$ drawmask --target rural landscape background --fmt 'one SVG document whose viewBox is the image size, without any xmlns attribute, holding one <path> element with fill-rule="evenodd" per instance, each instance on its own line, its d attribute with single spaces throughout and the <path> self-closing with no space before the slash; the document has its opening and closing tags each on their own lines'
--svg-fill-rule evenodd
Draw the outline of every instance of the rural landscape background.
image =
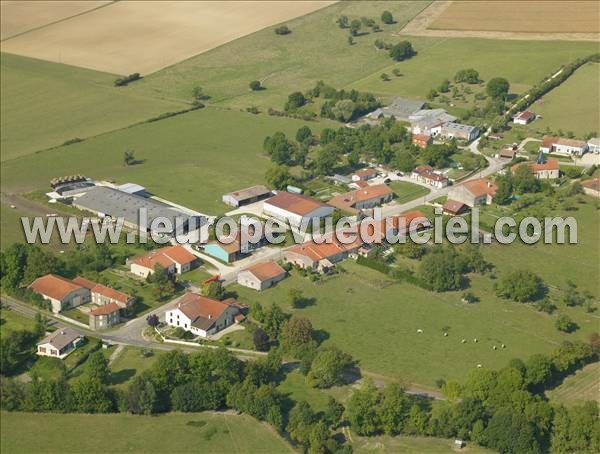
<svg viewBox="0 0 600 454">
<path fill-rule="evenodd" d="M 273 159 L 265 150 L 265 138 L 280 131 L 291 139 L 305 125 L 318 137 L 324 129 L 341 129 L 345 123 L 317 115 L 324 101 L 316 97 L 303 112 L 291 115 L 284 107 L 291 93 L 311 91 L 320 80 L 338 90 L 369 92 L 385 106 L 398 96 L 428 102 L 462 119 L 483 106 L 474 92 L 465 92 L 449 101 L 430 95 L 462 69 L 475 68 L 482 82 L 472 89 L 484 93 L 484 83 L 499 76 L 510 82 L 510 99 L 516 101 L 568 65 L 600 52 L 600 5 L 592 1 L 556 2 L 518 2 L 344 1 L 148 2 L 126 1 L 1 1 L 0 239 L 3 252 L 23 241 L 21 216 L 78 215 L 77 209 L 48 204 L 49 181 L 61 175 L 83 175 L 101 181 L 141 184 L 152 194 L 215 217 L 230 210 L 222 201 L 222 194 L 265 183 Z M 578 244 L 491 244 L 480 249 L 489 271 L 468 273 L 469 291 L 477 296 L 477 304 L 465 304 L 463 291 L 435 292 L 354 261 L 344 262 L 339 273 L 313 280 L 295 271 L 275 287 L 259 293 L 236 284 L 226 287 L 243 304 L 266 311 L 276 305 L 287 315 L 308 318 L 322 347 L 337 346 L 354 359 L 362 381 L 322 389 L 309 385 L 299 369 L 282 367 L 274 386 L 285 398 L 287 415 L 296 402 L 307 401 L 316 413 L 331 411 L 331 397 L 346 405 L 355 391 L 371 380 L 379 389 L 396 382 L 412 394 L 428 396 L 441 406 L 432 413 L 443 424 L 446 404 L 460 402 L 452 386 L 468 388 L 474 369 L 507 370 L 510 361 L 560 357 L 565 341 L 588 346 L 596 338 L 592 360 L 570 364 L 558 382 L 530 387 L 538 405 L 563 405 L 568 409 L 599 399 L 598 345 L 600 285 L 599 198 L 570 190 L 583 173 L 553 189 L 510 204 L 482 208 L 482 220 L 491 224 L 497 217 L 535 215 L 575 216 L 578 224 Z M 241 412 L 230 410 L 187 413 L 175 412 L 157 415 L 1 412 L 1 452 L 301 452 L 309 448 L 285 430 Z M 539 117 L 533 124 L 504 131 L 507 145 L 532 139 L 534 159 L 544 134 L 597 137 L 600 130 L 600 65 L 597 58 L 579 66 L 570 77 L 529 106 Z M 341 425 L 333 433 L 356 452 L 455 452 L 456 433 L 374 433 L 370 437 Z M 105 385 L 117 394 L 171 354 L 161 347 L 152 352 L 135 345 L 102 350 L 94 338 L 84 355 L 98 349 L 110 364 L 111 375 Z M 498 282 L 515 270 L 529 270 L 543 280 L 555 314 L 498 295 Z M 60 367 L 40 357 L 17 374 L 16 381 L 51 380 L 64 375 L 70 384 L 86 374 L 86 357 Z M 96 273 L 113 286 L 144 295 L 144 315 L 164 304 L 116 266 Z M 36 329 L 32 314 L 2 308 L 0 332 L 4 340 L 16 331 Z M 416 55 L 398 62 L 374 42 L 390 43 L 409 40 Z M 397 185 L 396 199 L 403 202 L 418 200 L 429 192 L 410 183 Z M 254 350 L 248 330 L 234 333 L 216 345 Z M 592 452 L 600 446 L 597 435 L 585 433 L 586 447 L 562 450 L 558 440 L 551 452 Z M 417 274 L 422 261 L 396 251 L 394 265 Z M 77 250 L 75 245 L 60 245 L 55 239 L 41 248 L 59 259 Z M 372 19 L 379 30 L 363 24 L 355 36 L 339 24 L 343 15 L 351 20 Z M 185 277 L 197 288 L 216 270 L 205 264 Z M 121 259 L 145 252 L 142 246 L 117 244 L 110 254 Z M 463 452 L 510 452 L 480 440 L 468 443 Z M 536 413 L 536 424 L 548 426 L 543 438 L 549 445 L 530 452 L 550 452 L 550 416 Z M 321 176 L 306 184 L 314 195 L 336 189 Z M 556 328 L 557 313 L 567 316 L 577 328 L 567 333 Z M 115 87 L 115 80 L 138 72 L 139 80 Z M 300 180 L 306 176 L 301 165 L 290 165 L 291 176 Z M 124 166 L 124 152 L 133 151 L 139 163 Z M 586 304 L 569 304 L 568 292 L 585 299 Z M 307 160 L 317 162 L 319 147 L 307 151 Z M 481 151 L 487 157 L 498 151 L 493 143 Z M 394 15 L 391 23 L 381 21 L 384 10 Z M 303 305 L 289 297 L 301 289 Z M 431 204 L 416 207 L 432 216 Z M 481 130 L 487 130 L 489 118 L 480 118 Z M 249 89 L 251 81 L 260 81 L 260 89 Z M 599 178 L 595 166 L 586 177 Z M 285 24 L 289 33 L 275 32 Z"/>
</svg>

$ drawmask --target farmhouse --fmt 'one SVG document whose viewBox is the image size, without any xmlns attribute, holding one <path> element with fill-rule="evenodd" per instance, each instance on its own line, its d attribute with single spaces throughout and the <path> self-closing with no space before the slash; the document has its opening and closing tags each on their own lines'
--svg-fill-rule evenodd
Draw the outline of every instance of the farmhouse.
<svg viewBox="0 0 600 454">
<path fill-rule="evenodd" d="M 58 313 L 63 310 L 75 307 L 90 301 L 90 290 L 81 286 L 66 278 L 52 274 L 48 274 L 38 278 L 28 287 L 34 292 L 42 296 L 42 298 L 50 302 L 53 313 Z"/>
<path fill-rule="evenodd" d="M 390 105 L 377 109 L 366 116 L 369 118 L 378 119 L 382 116 L 386 118 L 394 117 L 395 119 L 404 121 L 408 120 L 410 116 L 424 107 L 425 103 L 421 101 L 408 99 L 407 98 L 397 97 L 392 101 Z"/>
<path fill-rule="evenodd" d="M 530 111 L 525 111 L 523 112 L 518 112 L 513 118 L 513 123 L 522 125 L 526 125 L 536 119 L 536 114 Z"/>
<path fill-rule="evenodd" d="M 592 179 L 581 182 L 581 185 L 585 194 L 592 195 L 590 196 L 600 197 L 600 178 L 595 178 L 593 179 Z"/>
<path fill-rule="evenodd" d="M 224 203 L 231 206 L 238 207 L 256 202 L 272 196 L 272 192 L 266 187 L 262 185 L 257 185 L 251 187 L 227 194 L 223 195 L 222 199 Z"/>
<path fill-rule="evenodd" d="M 376 177 L 377 175 L 377 171 L 373 168 L 367 168 L 359 171 L 358 171 L 351 176 L 352 181 L 367 181 Z"/>
<path fill-rule="evenodd" d="M 195 293 L 186 293 L 178 302 L 174 309 L 166 311 L 165 316 L 165 320 L 168 325 L 176 327 L 180 327 L 198 336 L 206 338 L 230 326 L 243 318 L 240 308 L 235 299 L 231 298 L 221 301 L 203 296 Z"/>
<path fill-rule="evenodd" d="M 230 235 L 223 237 L 205 244 L 202 248 L 205 253 L 226 263 L 230 263 L 241 259 L 249 254 L 254 250 L 262 246 L 266 243 L 266 236 L 269 231 L 269 227 L 263 225 L 257 220 L 244 215 L 239 220 L 241 226 L 248 233 L 248 237 L 243 242 L 241 230 L 230 231 Z M 257 231 L 260 235 L 258 237 Z"/>
<path fill-rule="evenodd" d="M 360 210 L 374 207 L 390 201 L 394 195 L 393 191 L 385 184 L 379 184 L 366 187 L 335 196 L 329 200 L 328 204 L 345 211 L 355 214 Z"/>
<path fill-rule="evenodd" d="M 416 210 L 414 211 L 410 211 L 384 220 L 385 224 L 385 234 L 387 235 L 391 234 L 395 236 L 404 236 L 408 235 L 412 232 L 420 232 L 431 228 L 431 223 L 421 211 Z"/>
<path fill-rule="evenodd" d="M 312 219 L 321 219 L 332 215 L 334 208 L 303 195 L 286 192 L 280 192 L 275 196 L 264 201 L 263 214 L 271 217 L 289 222 L 291 226 L 297 227 L 301 225 L 305 222 L 308 223 Z"/>
<path fill-rule="evenodd" d="M 46 337 L 37 344 L 37 355 L 44 356 L 55 357 L 60 359 L 64 358 L 75 349 L 83 342 L 84 337 L 69 327 L 63 327 L 65 328 L 60 328 Z"/>
<path fill-rule="evenodd" d="M 600 138 L 590 138 L 587 143 L 589 152 L 598 153 L 600 153 Z"/>
<path fill-rule="evenodd" d="M 268 262 L 266 263 L 257 264 L 242 271 L 238 275 L 237 280 L 238 284 L 260 291 L 270 287 L 274 285 L 285 278 L 286 272 L 281 266 L 274 262 Z"/>
<path fill-rule="evenodd" d="M 430 135 L 420 134 L 414 134 L 412 137 L 412 144 L 424 149 L 429 145 L 433 143 L 433 139 Z"/>
<path fill-rule="evenodd" d="M 120 313 L 121 307 L 114 302 L 110 302 L 94 309 L 89 312 L 89 327 L 93 330 L 103 329 L 118 324 L 120 321 Z"/>
<path fill-rule="evenodd" d="M 583 155 L 588 149 L 588 144 L 584 141 L 559 137 L 549 136 L 544 136 L 540 150 L 545 153 L 556 153 L 568 155 Z"/>
<path fill-rule="evenodd" d="M 443 214 L 454 216 L 462 215 L 468 213 L 470 210 L 469 206 L 462 202 L 455 200 L 449 199 L 442 205 Z"/>
<path fill-rule="evenodd" d="M 113 188 L 104 186 L 94 186 L 84 193 L 77 196 L 72 203 L 77 208 L 95 213 L 99 218 L 109 218 L 113 220 L 122 219 L 125 227 L 135 230 L 173 237 L 177 235 L 190 233 L 199 229 L 206 223 L 206 218 L 202 216 L 191 215 L 181 210 L 153 199 Z"/>
<path fill-rule="evenodd" d="M 319 243 L 312 241 L 296 245 L 284 251 L 283 256 L 283 260 L 287 263 L 291 263 L 301 268 L 322 273 L 327 273 L 339 262 L 347 258 L 349 254 L 356 253 L 363 243 L 358 237 L 347 244 L 340 242 L 334 234 L 327 242 Z"/>
<path fill-rule="evenodd" d="M 494 183 L 484 178 L 477 179 L 471 180 L 454 187 L 449 191 L 448 198 L 465 204 L 472 208 L 477 205 L 491 204 L 497 189 L 497 185 Z"/>
<path fill-rule="evenodd" d="M 546 159 L 542 151 L 540 153 L 535 163 L 523 163 L 515 164 L 511 169 L 514 173 L 519 167 L 524 166 L 528 166 L 533 174 L 537 179 L 554 179 L 559 178 L 559 174 L 560 170 L 559 165 L 559 161 L 554 159 Z"/>
<path fill-rule="evenodd" d="M 427 165 L 423 165 L 417 167 L 413 170 L 410 177 L 420 182 L 434 187 L 439 189 L 448 186 L 448 180 L 446 177 L 435 172 L 432 166 Z"/>
<path fill-rule="evenodd" d="M 447 122 L 442 125 L 440 133 L 441 136 L 448 139 L 453 139 L 453 138 L 465 140 L 465 141 L 469 142 L 477 138 L 479 134 L 479 129 L 478 127 L 462 124 L 451 122 Z"/>
<path fill-rule="evenodd" d="M 116 304 L 121 309 L 126 309 L 132 306 L 135 302 L 135 298 L 119 291 L 103 285 L 81 277 L 76 277 L 72 282 L 86 288 L 90 291 L 91 299 L 91 303 L 98 305 Z"/>
<path fill-rule="evenodd" d="M 439 108 L 437 109 L 422 109 L 409 116 L 409 120 L 411 123 L 411 132 L 414 134 L 422 134 L 434 137 L 440 134 L 442 129 L 442 125 L 447 123 L 456 121 L 457 117 L 448 114 L 444 109 Z"/>
<path fill-rule="evenodd" d="M 156 265 L 160 265 L 166 269 L 168 273 L 175 274 L 181 274 L 187 272 L 198 264 L 198 260 L 196 256 L 190 252 L 182 245 L 174 245 L 165 247 L 152 251 L 145 255 L 128 259 L 131 273 L 144 278 L 153 273 Z"/>
</svg>

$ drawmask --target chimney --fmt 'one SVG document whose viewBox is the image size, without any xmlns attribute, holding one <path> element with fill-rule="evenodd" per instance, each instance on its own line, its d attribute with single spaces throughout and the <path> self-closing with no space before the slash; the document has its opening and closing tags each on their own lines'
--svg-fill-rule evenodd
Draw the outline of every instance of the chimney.
<svg viewBox="0 0 600 454">
<path fill-rule="evenodd" d="M 208 319 L 212 319 L 212 315 L 210 313 L 208 316 Z"/>
</svg>

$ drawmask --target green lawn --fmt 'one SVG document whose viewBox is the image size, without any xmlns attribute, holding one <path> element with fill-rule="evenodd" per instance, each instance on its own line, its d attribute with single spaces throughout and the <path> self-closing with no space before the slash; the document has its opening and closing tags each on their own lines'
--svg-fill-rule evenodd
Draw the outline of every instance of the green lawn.
<svg viewBox="0 0 600 454">
<path fill-rule="evenodd" d="M 554 389 L 546 393 L 547 397 L 552 401 L 561 403 L 567 406 L 578 405 L 587 400 L 597 400 L 600 404 L 600 397 L 599 393 L 600 385 L 600 362 L 596 362 L 588 365 L 582 369 L 577 371 L 574 375 L 567 377 L 561 385 Z"/>
<path fill-rule="evenodd" d="M 11 331 L 24 330 L 33 330 L 35 326 L 34 320 L 26 317 L 13 310 L 8 308 L 2 307 L 0 314 L 0 337 L 6 334 Z"/>
<path fill-rule="evenodd" d="M 426 195 L 430 192 L 430 189 L 417 184 L 403 181 L 394 181 L 389 184 L 390 187 L 396 195 L 395 201 L 400 204 L 405 203 Z"/>
<path fill-rule="evenodd" d="M 75 137 L 84 138 L 126 126 L 153 117 L 164 112 L 180 110 L 187 106 L 180 101 L 162 100 L 143 95 L 138 95 L 113 86 L 115 75 L 3 53 L 0 61 L 2 100 L 1 110 L 2 148 L 1 160 L 4 161 L 60 144 Z"/>
<path fill-rule="evenodd" d="M 531 126 L 542 130 L 548 127 L 553 131 L 561 130 L 565 132 L 571 131 L 579 138 L 592 131 L 599 132 L 600 128 L 600 82 L 600 63 L 588 63 L 577 70 L 567 81 L 535 103 L 531 108 L 535 113 L 543 117 L 535 121 Z"/>
<path fill-rule="evenodd" d="M 125 347 L 112 363 L 110 364 L 111 374 L 110 384 L 118 387 L 122 387 L 129 383 L 133 378 L 152 366 L 163 352 L 157 350 L 153 350 L 151 356 L 144 356 L 141 349 L 133 347 Z M 114 347 L 110 352 L 114 352 Z"/>
<path fill-rule="evenodd" d="M 218 453 L 241 453 L 294 452 L 290 447 L 271 427 L 248 416 L 225 413 L 206 413 L 172 414 L 157 416 L 138 416 L 122 414 L 89 415 L 85 414 L 48 414 L 6 413 L 2 412 L 1 417 L 2 436 L 0 443 L 1 451 L 6 454 L 31 452 L 42 453 L 121 453 L 125 452 L 138 453 L 191 452 Z M 68 436 L 56 428 L 68 428 Z"/>
<path fill-rule="evenodd" d="M 367 437 L 360 437 L 354 434 L 352 435 L 354 442 L 354 452 L 361 454 L 371 453 L 394 452 L 409 454 L 430 454 L 453 453 L 459 452 L 469 454 L 492 453 L 493 451 L 468 443 L 467 446 L 459 451 L 454 448 L 454 440 L 426 437 L 406 437 L 402 436 L 394 437 L 387 436 Z"/>
<path fill-rule="evenodd" d="M 295 133 L 305 122 L 286 118 L 257 115 L 214 108 L 207 108 L 158 122 L 140 125 L 99 136 L 84 142 L 4 162 L 1 171 L 3 191 L 20 192 L 38 190 L 48 190 L 50 179 L 59 175 L 79 173 L 95 178 L 112 179 L 122 182 L 134 182 L 146 186 L 149 191 L 163 198 L 212 214 L 224 213 L 229 208 L 221 202 L 221 194 L 264 182 L 265 171 L 270 165 L 270 159 L 262 153 L 263 140 L 268 135 L 280 130 L 293 137 Z M 136 157 L 145 161 L 136 166 L 124 167 L 122 163 L 124 150 L 135 150 Z M 330 123 L 323 121 L 323 125 L 310 123 L 316 130 Z"/>
<path fill-rule="evenodd" d="M 287 372 L 285 379 L 278 385 L 278 390 L 296 402 L 303 400 L 309 403 L 315 411 L 324 411 L 326 407 L 329 395 L 342 402 L 346 400 L 351 394 L 352 388 L 349 386 L 336 386 L 325 390 L 313 388 L 306 383 L 306 377 L 301 374 L 298 370 Z"/>
</svg>

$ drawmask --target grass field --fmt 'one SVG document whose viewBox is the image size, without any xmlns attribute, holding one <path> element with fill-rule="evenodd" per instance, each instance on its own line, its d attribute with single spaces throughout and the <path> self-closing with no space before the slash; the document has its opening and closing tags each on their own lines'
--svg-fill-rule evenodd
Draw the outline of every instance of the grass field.
<svg viewBox="0 0 600 454">
<path fill-rule="evenodd" d="M 1 160 L 5 161 L 43 149 L 61 144 L 76 137 L 83 138 L 129 125 L 158 115 L 163 112 L 180 110 L 187 106 L 180 102 L 154 99 L 146 96 L 141 96 L 113 87 L 114 75 L 2 53 L 0 63 L 2 100 L 1 109 Z"/>
<path fill-rule="evenodd" d="M 564 83 L 546 95 L 540 100 L 533 104 L 531 110 L 542 117 L 531 124 L 531 127 L 544 130 L 547 126 L 553 131 L 561 130 L 565 132 L 571 131 L 579 138 L 590 132 L 600 132 L 600 83 L 600 63 L 588 63 L 579 69 Z"/>
<path fill-rule="evenodd" d="M 13 310 L 9 309 L 3 307 L 0 312 L 0 320 L 2 320 L 0 324 L 0 337 L 6 334 L 11 331 L 24 330 L 32 330 L 35 326 L 34 321 L 18 313 Z"/>
<path fill-rule="evenodd" d="M 140 348 L 130 347 L 125 347 L 123 350 L 110 365 L 111 373 L 110 384 L 119 387 L 123 387 L 143 371 L 151 367 L 164 352 L 153 350 L 151 356 L 143 356 Z"/>
<path fill-rule="evenodd" d="M 408 182 L 402 181 L 393 181 L 389 186 L 397 196 L 395 200 L 398 203 L 405 203 L 426 195 L 431 191 L 429 189 L 420 185 Z"/>
<path fill-rule="evenodd" d="M 468 443 L 466 447 L 458 451 L 454 448 L 454 440 L 426 437 L 412 437 L 402 436 L 392 437 L 388 436 L 362 437 L 352 434 L 354 452 L 361 454 L 373 453 L 392 452 L 407 454 L 429 454 L 456 453 L 456 452 L 477 454 L 482 453 L 492 453 L 493 451 Z"/>
<path fill-rule="evenodd" d="M 552 401 L 560 403 L 569 406 L 578 405 L 585 401 L 591 400 L 595 400 L 600 403 L 600 362 L 596 362 L 588 365 L 571 376 L 567 377 L 561 385 L 554 389 L 546 393 L 547 397 Z"/>
<path fill-rule="evenodd" d="M 74 414 L 50 414 L 4 413 L 0 417 L 2 433 L 0 444 L 1 451 L 6 454 L 31 452 L 42 453 L 124 453 L 204 452 L 209 453 L 239 453 L 294 452 L 287 443 L 269 426 L 245 415 L 235 415 L 228 413 L 172 414 L 157 416 L 138 416 L 122 414 L 100 415 Z M 68 436 L 56 427 L 69 427 Z"/>
<path fill-rule="evenodd" d="M 207 108 L 154 123 L 148 123 L 106 134 L 75 144 L 5 162 L 2 166 L 2 189 L 14 192 L 21 192 L 39 189 L 48 190 L 50 178 L 66 174 L 80 173 L 93 178 L 112 179 L 122 182 L 130 181 L 146 186 L 149 191 L 164 198 L 207 213 L 216 214 L 226 211 L 227 207 L 221 201 L 221 194 L 263 182 L 266 169 L 270 166 L 270 159 L 262 153 L 262 144 L 265 137 L 279 130 L 293 137 L 295 133 L 305 122 L 286 118 L 257 115 L 214 108 Z M 122 164 L 124 150 L 134 150 L 137 159 L 144 160 L 142 164 L 126 167 Z M 323 122 L 320 126 L 324 127 L 331 122 Z M 319 131 L 319 126 L 310 124 Z"/>
<path fill-rule="evenodd" d="M 453 1 L 428 28 L 432 29 L 447 30 L 524 32 L 551 33 L 559 31 L 566 33 L 600 33 L 600 24 L 598 18 L 600 14 L 600 6 L 594 1 L 570 1 L 568 5 L 562 2 L 546 1 L 494 1 Z"/>
</svg>

